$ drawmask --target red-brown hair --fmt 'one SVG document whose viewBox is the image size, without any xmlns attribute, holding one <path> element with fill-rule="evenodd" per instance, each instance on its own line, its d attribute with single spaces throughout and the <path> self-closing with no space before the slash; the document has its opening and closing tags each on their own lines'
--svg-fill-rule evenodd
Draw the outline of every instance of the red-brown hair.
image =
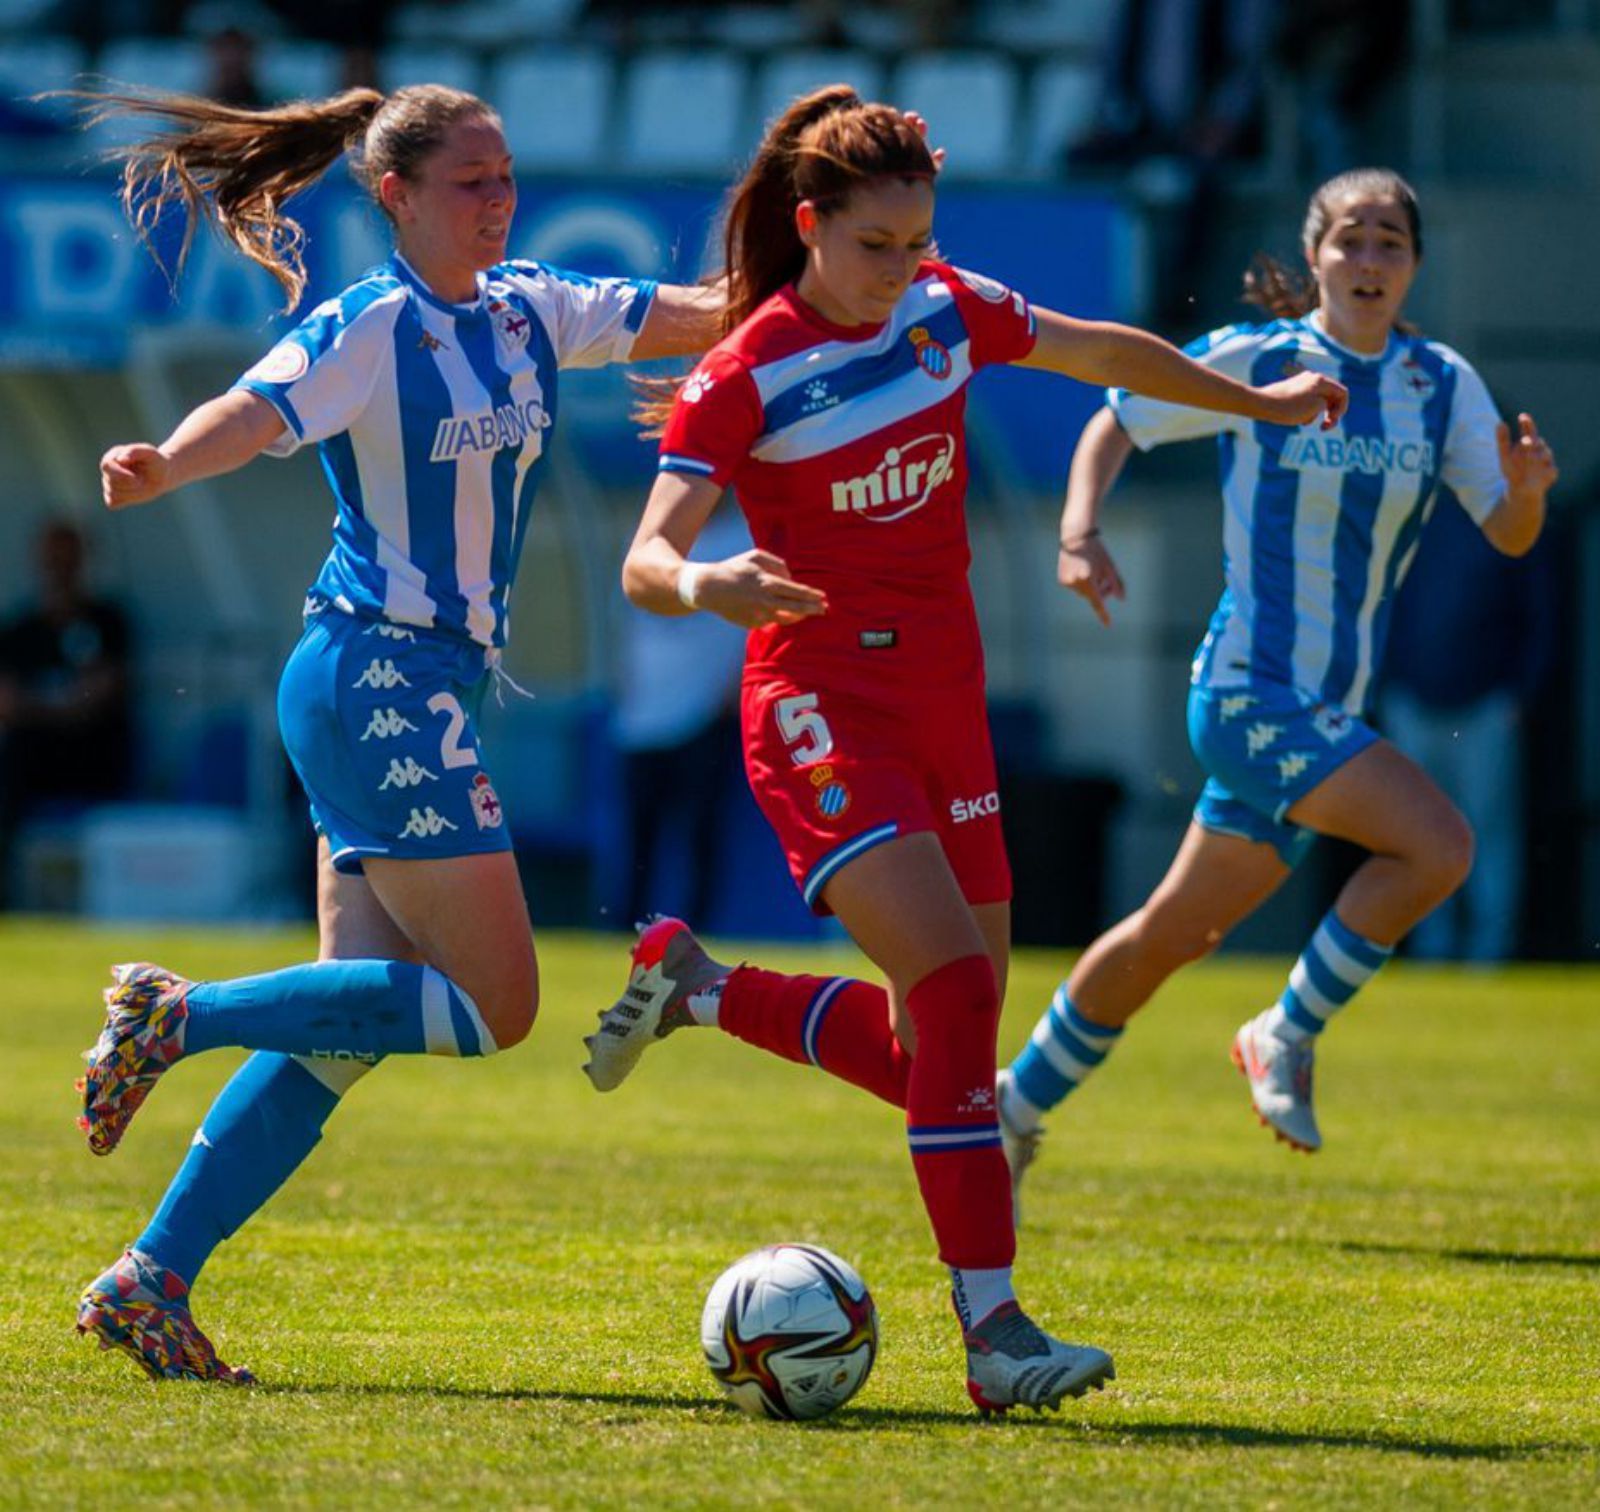
<svg viewBox="0 0 1600 1512">
<path fill-rule="evenodd" d="M 414 179 L 423 158 L 442 144 L 447 128 L 463 119 L 499 120 L 493 109 L 475 95 L 439 85 L 417 85 L 388 94 L 359 87 L 319 101 L 297 101 L 265 110 L 239 109 L 201 97 L 160 92 L 70 92 L 85 103 L 88 125 L 116 117 L 152 117 L 167 128 L 110 155 L 122 164 L 122 203 L 133 225 L 149 248 L 153 229 L 169 206 L 182 206 L 186 228 L 171 274 L 180 273 L 198 227 L 207 224 L 271 274 L 285 290 L 287 310 L 295 308 L 304 289 L 303 228 L 281 210 L 284 203 L 316 182 L 348 150 L 353 173 L 376 202 L 378 184 L 387 171 Z"/>
<path fill-rule="evenodd" d="M 854 191 L 880 179 L 934 180 L 937 166 L 920 132 L 894 106 L 864 102 L 848 84 L 834 84 L 797 99 L 772 121 L 746 172 L 729 194 L 723 217 L 723 273 L 728 298 L 720 320 L 722 336 L 736 328 L 770 296 L 801 276 L 808 254 L 796 228 L 795 211 L 802 201 L 810 201 L 822 216 L 839 210 Z M 636 408 L 636 416 L 656 434 L 667 418 L 681 379 L 643 383 L 648 397 Z"/>
</svg>

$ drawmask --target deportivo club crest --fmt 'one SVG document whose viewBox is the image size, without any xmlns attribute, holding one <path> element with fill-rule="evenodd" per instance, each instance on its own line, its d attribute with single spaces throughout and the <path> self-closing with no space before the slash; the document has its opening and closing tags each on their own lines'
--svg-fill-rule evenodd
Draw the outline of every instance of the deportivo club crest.
<svg viewBox="0 0 1600 1512">
<path fill-rule="evenodd" d="M 503 809 L 487 774 L 480 771 L 474 778 L 469 791 L 469 798 L 478 828 L 482 830 L 501 827 L 503 820 Z"/>
<path fill-rule="evenodd" d="M 531 333 L 530 320 L 505 300 L 492 298 L 487 302 L 487 309 L 497 335 L 508 346 L 515 350 L 521 350 L 527 346 Z"/>
</svg>

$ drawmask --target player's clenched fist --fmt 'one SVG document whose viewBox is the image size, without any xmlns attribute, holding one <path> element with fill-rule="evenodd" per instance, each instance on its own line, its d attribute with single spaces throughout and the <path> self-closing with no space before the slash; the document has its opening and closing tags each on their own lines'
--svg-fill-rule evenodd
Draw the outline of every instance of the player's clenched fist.
<svg viewBox="0 0 1600 1512">
<path fill-rule="evenodd" d="M 1327 375 L 1304 369 L 1288 378 L 1262 388 L 1257 392 L 1267 407 L 1258 417 L 1271 423 L 1292 426 L 1306 425 L 1320 420 L 1322 430 L 1331 429 L 1339 423 L 1348 405 L 1348 392 L 1342 384 Z"/>
<path fill-rule="evenodd" d="M 109 509 L 117 509 L 150 501 L 166 491 L 169 474 L 169 460 L 159 448 L 147 443 L 129 443 L 112 447 L 101 457 L 100 468 L 103 501 Z"/>
</svg>

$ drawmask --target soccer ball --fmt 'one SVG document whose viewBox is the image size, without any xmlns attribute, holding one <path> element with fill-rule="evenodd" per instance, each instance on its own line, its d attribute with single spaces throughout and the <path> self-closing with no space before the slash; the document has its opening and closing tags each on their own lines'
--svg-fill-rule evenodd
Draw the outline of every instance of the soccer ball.
<svg viewBox="0 0 1600 1512">
<path fill-rule="evenodd" d="M 850 1399 L 866 1380 L 875 1358 L 878 1334 L 875 1305 L 865 1283 L 853 1268 L 837 1256 L 817 1246 L 791 1243 L 770 1245 L 740 1258 L 717 1279 L 708 1295 L 701 1320 L 701 1341 L 710 1369 L 735 1403 L 751 1415 L 787 1419 L 811 1419 L 823 1416 Z"/>
</svg>

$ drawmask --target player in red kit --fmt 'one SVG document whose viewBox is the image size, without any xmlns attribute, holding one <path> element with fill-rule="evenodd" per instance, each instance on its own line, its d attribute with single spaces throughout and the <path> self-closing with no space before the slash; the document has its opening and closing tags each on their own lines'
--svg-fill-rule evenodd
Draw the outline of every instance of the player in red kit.
<svg viewBox="0 0 1600 1512">
<path fill-rule="evenodd" d="M 1006 287 L 937 260 L 932 243 L 934 161 L 914 123 L 837 85 L 797 101 L 773 124 L 728 208 L 728 333 L 679 388 L 665 423 L 658 478 L 622 573 L 630 600 L 660 614 L 712 611 L 749 630 L 741 710 L 748 778 L 809 904 L 837 915 L 889 985 L 726 968 L 709 959 L 680 920 L 656 920 L 639 938 L 628 987 L 589 1040 L 591 1080 L 603 1091 L 618 1085 L 652 1041 L 691 1023 L 712 1024 L 786 1058 L 814 1064 L 906 1110 L 911 1155 L 965 1335 L 969 1391 L 981 1410 L 1053 1406 L 1114 1374 L 1108 1353 L 1052 1340 L 1019 1309 L 1010 1284 L 1015 1232 L 994 1099 L 995 1041 L 1008 957 L 1010 884 L 985 712 L 982 647 L 966 575 L 964 389 L 977 368 L 1014 362 L 1284 424 L 1310 423 L 1342 409 L 1343 388 L 1308 372 L 1259 391 L 1219 377 L 1147 333 L 1038 311 Z M 725 488 L 735 487 L 756 548 L 720 563 L 688 563 L 686 554 Z"/>
</svg>

